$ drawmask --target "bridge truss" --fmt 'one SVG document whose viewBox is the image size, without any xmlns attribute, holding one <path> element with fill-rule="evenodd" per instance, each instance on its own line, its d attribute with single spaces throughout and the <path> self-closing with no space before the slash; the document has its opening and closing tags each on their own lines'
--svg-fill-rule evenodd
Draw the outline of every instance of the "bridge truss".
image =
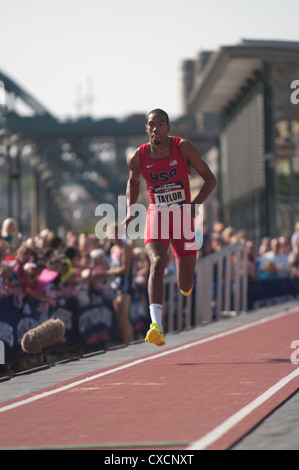
<svg viewBox="0 0 299 470">
<path fill-rule="evenodd" d="M 0 161 L 6 181 L 2 180 L 2 186 L 6 186 L 6 191 L 2 191 L 2 199 L 6 198 L 5 208 L 7 216 L 16 218 L 20 227 L 34 234 L 46 227 L 56 231 L 61 225 L 67 229 L 81 228 L 89 230 L 94 223 L 95 217 L 95 208 L 102 203 L 109 203 L 117 207 L 118 196 L 125 193 L 128 171 L 126 163 L 126 157 L 130 148 L 135 148 L 145 142 L 145 116 L 132 116 L 123 120 L 111 118 L 96 120 L 88 117 L 65 121 L 61 121 L 54 116 L 34 97 L 0 70 L 0 81 L 3 98 L 0 102 Z M 22 182 L 25 176 L 24 171 L 30 184 L 30 209 L 25 218 L 30 219 L 30 228 L 23 217 L 24 190 Z"/>
<path fill-rule="evenodd" d="M 46 227 L 57 232 L 59 228 L 66 230 L 94 231 L 97 220 L 95 213 L 96 207 L 103 203 L 110 203 L 117 209 L 118 197 L 125 194 L 128 171 L 126 160 L 127 155 L 131 149 L 135 149 L 146 141 L 145 126 L 145 115 L 134 115 L 122 120 L 111 118 L 97 120 L 87 117 L 63 121 L 56 117 L 31 94 L 0 70 L 0 176 L 0 218 L 13 217 L 17 220 L 20 231 L 33 236 Z M 190 121 L 183 117 L 172 123 L 172 135 L 181 135 L 192 140 L 203 156 L 215 143 L 215 137 L 195 134 Z"/>
</svg>

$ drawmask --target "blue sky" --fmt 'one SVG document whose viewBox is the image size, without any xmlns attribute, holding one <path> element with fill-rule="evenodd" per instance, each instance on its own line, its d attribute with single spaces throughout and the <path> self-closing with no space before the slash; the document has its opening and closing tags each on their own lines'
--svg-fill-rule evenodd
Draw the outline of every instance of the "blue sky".
<svg viewBox="0 0 299 470">
<path fill-rule="evenodd" d="M 154 107 L 164 108 L 172 116 L 179 116 L 182 110 L 181 95 L 181 66 L 183 60 L 196 57 L 201 50 L 214 50 L 224 45 L 237 44 L 242 38 L 255 39 L 299 40 L 298 13 L 298 3 L 294 0 L 275 1 L 265 0 L 252 0 L 248 2 L 237 0 L 153 0 L 146 2 L 134 0 L 0 0 L 0 68 L 31 93 L 55 115 L 60 118 L 73 117 L 91 112 L 94 117 L 122 117 L 130 114 L 147 112 Z M 89 92 L 93 95 L 92 104 L 88 105 L 86 98 Z"/>
</svg>

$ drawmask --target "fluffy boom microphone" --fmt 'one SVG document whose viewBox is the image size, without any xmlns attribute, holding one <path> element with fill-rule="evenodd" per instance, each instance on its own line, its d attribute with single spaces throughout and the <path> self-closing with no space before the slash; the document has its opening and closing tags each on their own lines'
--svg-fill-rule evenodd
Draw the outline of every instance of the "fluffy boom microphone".
<svg viewBox="0 0 299 470">
<path fill-rule="evenodd" d="M 46 347 L 50 346 L 57 343 L 63 336 L 65 332 L 65 326 L 63 322 L 59 319 L 49 319 L 41 324 L 37 327 L 26 332 L 23 337 L 21 342 L 21 346 L 24 352 L 31 354 L 34 354 L 42 351 L 44 352 Z"/>
</svg>

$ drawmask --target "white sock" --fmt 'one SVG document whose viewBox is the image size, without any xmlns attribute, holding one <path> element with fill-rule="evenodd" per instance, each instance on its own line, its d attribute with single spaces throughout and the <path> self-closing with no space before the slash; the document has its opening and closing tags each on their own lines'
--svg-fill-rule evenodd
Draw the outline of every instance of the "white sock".
<svg viewBox="0 0 299 470">
<path fill-rule="evenodd" d="M 149 308 L 150 308 L 150 314 L 152 322 L 153 323 L 157 323 L 160 328 L 163 329 L 162 324 L 162 316 L 163 306 L 159 304 L 151 304 Z"/>
</svg>

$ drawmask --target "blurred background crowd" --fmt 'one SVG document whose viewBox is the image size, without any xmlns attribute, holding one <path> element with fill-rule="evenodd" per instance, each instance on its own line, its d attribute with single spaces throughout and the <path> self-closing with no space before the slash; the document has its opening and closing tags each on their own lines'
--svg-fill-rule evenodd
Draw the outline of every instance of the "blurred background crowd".
<svg viewBox="0 0 299 470">
<path fill-rule="evenodd" d="M 25 239 L 19 231 L 15 219 L 5 219 L 2 224 L 0 243 L 0 306 L 3 298 L 13 296 L 21 307 L 23 299 L 34 300 L 44 305 L 48 304 L 52 305 L 60 298 L 77 297 L 84 304 L 84 296 L 88 296 L 91 291 L 102 294 L 112 302 L 120 332 L 121 341 L 124 345 L 143 336 L 148 314 L 147 282 L 149 271 L 149 261 L 143 246 L 139 246 L 135 241 L 119 239 L 117 225 L 111 227 L 107 239 L 101 240 L 93 234 L 78 233 L 71 230 L 64 239 L 60 237 L 54 232 L 46 229 L 34 237 Z M 230 244 L 241 243 L 246 244 L 248 256 L 248 279 L 261 281 L 270 279 L 299 277 L 299 222 L 294 228 L 294 232 L 288 237 L 262 239 L 258 247 L 247 237 L 246 231 L 237 231 L 232 227 L 225 227 L 223 223 L 217 221 L 212 228 L 204 227 L 203 242 L 198 251 L 198 259 L 220 250 Z M 135 305 L 145 320 L 139 329 L 134 326 L 134 309 Z M 175 263 L 171 249 L 165 275 L 175 273 Z"/>
</svg>

